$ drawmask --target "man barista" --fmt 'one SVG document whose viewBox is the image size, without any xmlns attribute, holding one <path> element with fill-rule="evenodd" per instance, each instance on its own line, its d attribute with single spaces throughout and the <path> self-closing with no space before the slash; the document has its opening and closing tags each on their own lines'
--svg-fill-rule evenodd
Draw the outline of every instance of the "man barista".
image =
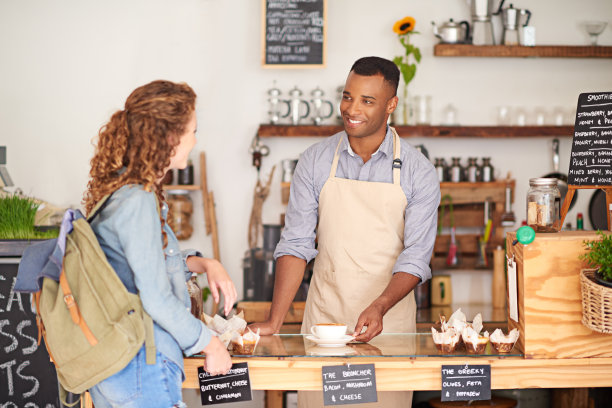
<svg viewBox="0 0 612 408">
<path fill-rule="evenodd" d="M 264 335 L 277 333 L 303 278 L 306 264 L 316 257 L 303 320 L 302 333 L 310 333 L 311 326 L 318 323 L 343 323 L 354 329 L 355 340 L 367 342 L 382 332 L 416 332 L 414 288 L 431 277 L 429 265 L 436 234 L 437 210 L 440 200 L 439 182 L 434 167 L 421 153 L 399 138 L 395 130 L 387 125 L 388 118 L 396 108 L 398 100 L 396 93 L 399 80 L 399 70 L 393 62 L 379 57 L 364 57 L 355 62 L 346 80 L 340 109 L 345 130 L 309 147 L 301 156 L 294 173 L 283 233 L 275 251 L 276 274 L 272 305 L 269 318 L 266 322 L 256 325 Z M 379 392 L 381 406 L 405 406 L 412 393 Z M 322 405 L 322 393 L 309 393 L 308 402 L 300 395 L 300 406 Z M 401 400 L 394 400 L 390 394 L 401 394 Z M 315 250 L 315 236 L 319 242 Z"/>
</svg>

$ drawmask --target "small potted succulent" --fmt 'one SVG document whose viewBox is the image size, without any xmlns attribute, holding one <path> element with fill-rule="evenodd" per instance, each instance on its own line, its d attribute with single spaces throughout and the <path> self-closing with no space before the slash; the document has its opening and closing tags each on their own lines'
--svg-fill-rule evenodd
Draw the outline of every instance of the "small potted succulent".
<svg viewBox="0 0 612 408">
<path fill-rule="evenodd" d="M 581 255 L 579 259 L 586 261 L 591 268 L 597 268 L 594 277 L 598 283 L 608 287 L 612 287 L 612 234 L 607 234 L 601 231 L 596 232 L 601 236 L 601 240 L 585 241 L 584 244 L 587 252 Z"/>
</svg>

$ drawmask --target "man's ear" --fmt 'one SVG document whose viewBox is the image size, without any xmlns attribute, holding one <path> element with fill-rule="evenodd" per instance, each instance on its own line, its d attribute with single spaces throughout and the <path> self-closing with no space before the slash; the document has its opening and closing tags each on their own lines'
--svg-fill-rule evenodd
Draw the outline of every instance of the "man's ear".
<svg viewBox="0 0 612 408">
<path fill-rule="evenodd" d="M 393 113 L 397 106 L 398 102 L 398 98 L 397 96 L 393 96 L 387 103 L 387 107 L 386 111 L 388 115 L 391 115 Z"/>
</svg>

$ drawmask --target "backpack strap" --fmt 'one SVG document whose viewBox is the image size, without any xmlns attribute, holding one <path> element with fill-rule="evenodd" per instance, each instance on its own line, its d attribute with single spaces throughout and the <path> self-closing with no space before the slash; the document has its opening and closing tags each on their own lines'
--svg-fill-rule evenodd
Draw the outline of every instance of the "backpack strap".
<svg viewBox="0 0 612 408">
<path fill-rule="evenodd" d="M 143 316 L 145 331 L 145 347 L 146 365 L 156 365 L 156 348 L 154 334 L 154 330 L 153 321 L 150 315 L 143 310 Z"/>
<path fill-rule="evenodd" d="M 103 211 L 114 192 L 105 196 L 97 202 L 90 212 L 90 214 L 87 218 L 87 221 L 90 223 L 99 213 Z"/>
<path fill-rule="evenodd" d="M 80 311 L 72 293 L 66 277 L 64 268 L 62 266 L 62 271 L 60 275 L 59 282 L 61 287 L 64 294 L 63 298 L 66 305 L 71 316 L 73 323 L 78 324 L 86 338 L 91 345 L 95 346 L 98 342 L 96 338 L 89 328 L 85 321 L 82 317 Z"/>
</svg>

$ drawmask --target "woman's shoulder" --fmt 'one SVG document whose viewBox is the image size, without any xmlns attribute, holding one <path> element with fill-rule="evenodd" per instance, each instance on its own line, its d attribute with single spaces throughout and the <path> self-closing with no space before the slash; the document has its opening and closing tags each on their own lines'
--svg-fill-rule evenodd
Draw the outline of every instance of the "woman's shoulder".
<svg viewBox="0 0 612 408">
<path fill-rule="evenodd" d="M 135 184 L 129 184 L 123 186 L 114 192 L 109 200 L 108 209 L 115 213 L 131 213 L 135 211 L 142 211 L 150 208 L 155 211 L 156 205 L 156 194 L 152 191 L 147 191 L 143 185 Z"/>
</svg>

